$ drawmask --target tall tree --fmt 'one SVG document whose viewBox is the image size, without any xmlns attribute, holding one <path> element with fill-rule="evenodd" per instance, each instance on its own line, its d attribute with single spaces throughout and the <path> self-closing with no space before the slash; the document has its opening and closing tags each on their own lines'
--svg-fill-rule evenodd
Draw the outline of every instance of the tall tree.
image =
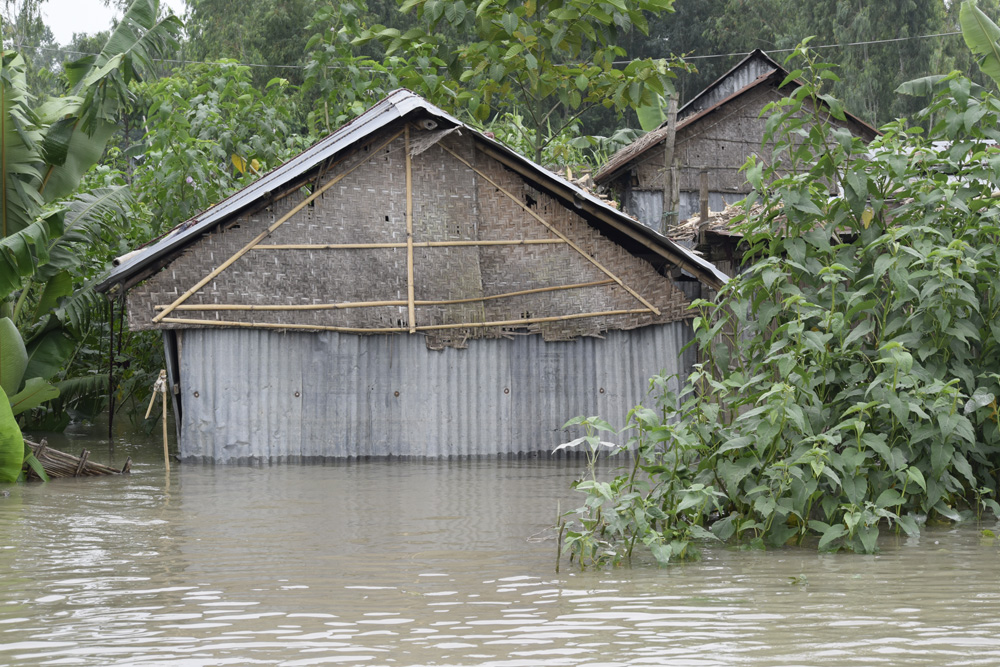
<svg viewBox="0 0 1000 667">
<path fill-rule="evenodd" d="M 594 2 L 590 0 L 527 0 L 511 2 L 504 0 L 407 0 L 401 6 L 402 12 L 414 12 L 420 24 L 405 31 L 378 25 L 364 32 L 353 42 L 360 45 L 379 39 L 389 56 L 417 48 L 431 50 L 424 61 L 439 66 L 439 73 L 422 76 L 429 93 L 452 96 L 451 105 L 465 109 L 481 123 L 501 112 L 516 112 L 525 119 L 525 138 L 531 142 L 536 161 L 541 161 L 543 150 L 592 107 L 603 107 L 623 111 L 629 108 L 659 108 L 670 91 L 674 75 L 665 59 L 628 60 L 620 41 L 632 30 L 649 33 L 648 15 L 672 10 L 674 0 L 618 0 L 614 2 Z M 457 34 L 458 42 L 448 39 L 448 34 Z"/>
<path fill-rule="evenodd" d="M 902 115 L 908 115 L 920 108 L 920 100 L 898 96 L 894 91 L 903 82 L 938 71 L 944 62 L 943 53 L 946 42 L 940 38 L 930 39 L 923 36 L 945 32 L 947 28 L 945 5 L 941 0 L 886 0 L 876 3 L 859 0 L 817 0 L 807 3 L 797 3 L 786 0 L 762 0 L 758 2 L 728 0 L 723 13 L 717 17 L 709 33 L 717 52 L 736 51 L 790 49 L 807 37 L 816 36 L 811 45 L 838 45 L 823 51 L 824 58 L 837 65 L 841 81 L 833 85 L 833 93 L 843 100 L 848 110 L 869 122 L 878 125 Z"/>
<path fill-rule="evenodd" d="M 308 36 L 305 29 L 313 14 L 315 2 L 311 0 L 256 0 L 250 3 L 243 0 L 187 0 L 188 16 L 186 25 L 188 40 L 185 49 L 186 57 L 196 60 L 234 59 L 241 63 L 267 66 L 253 70 L 254 85 L 260 89 L 272 78 L 280 76 L 296 84 L 301 83 L 301 67 L 304 63 L 305 46 Z"/>
</svg>

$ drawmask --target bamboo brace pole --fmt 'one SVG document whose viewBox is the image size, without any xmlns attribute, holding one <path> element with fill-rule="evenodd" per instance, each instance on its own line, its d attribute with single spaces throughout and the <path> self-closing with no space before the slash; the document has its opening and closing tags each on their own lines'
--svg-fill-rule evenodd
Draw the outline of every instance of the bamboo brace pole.
<svg viewBox="0 0 1000 667">
<path fill-rule="evenodd" d="M 183 304 L 176 307 L 174 311 L 238 311 L 261 312 L 276 311 L 280 312 L 333 310 L 375 307 L 397 307 L 409 305 L 407 301 L 397 300 L 387 301 L 351 302 L 328 304 L 290 304 L 286 305 L 222 304 Z M 607 279 L 592 282 L 537 288 L 486 296 L 446 300 L 421 300 L 413 302 L 416 306 L 456 305 L 489 301 L 534 294 L 594 287 L 615 284 L 615 280 Z M 166 307 L 158 304 L 155 308 L 158 312 Z"/>
<path fill-rule="evenodd" d="M 564 235 L 527 205 L 483 172 L 443 144 L 439 143 L 440 147 L 481 177 L 538 221 L 559 238 L 563 240 L 571 247 L 630 294 L 649 310 L 658 316 L 661 314 L 659 310 L 626 284 L 618 277 Z"/>
<path fill-rule="evenodd" d="M 162 400 L 162 422 L 163 448 L 165 467 L 166 472 L 169 473 L 170 469 L 168 446 L 167 405 L 167 380 L 166 371 L 161 369 L 159 376 L 154 384 L 150 401 L 145 417 L 147 420 L 150 415 L 158 392 L 161 396 Z"/>
<path fill-rule="evenodd" d="M 413 210 L 412 178 L 409 123 L 405 127 L 405 170 L 406 204 L 407 279 L 407 307 L 409 330 L 411 334 L 416 332 L 415 309 L 414 269 Z"/>
<path fill-rule="evenodd" d="M 152 319 L 153 323 L 158 323 L 173 310 L 189 298 L 221 273 L 288 220 L 319 197 L 327 190 L 358 168 L 364 164 L 402 134 L 401 132 L 394 135 L 370 152 L 368 156 L 340 174 L 334 177 L 270 226 L 222 264 L 211 272 Z"/>
<path fill-rule="evenodd" d="M 382 328 L 364 329 L 319 325 L 291 324 L 190 319 L 176 318 L 164 318 L 165 323 L 241 328 L 305 330 L 371 334 L 376 333 L 397 333 L 408 332 L 407 328 Z M 492 321 L 417 326 L 416 331 L 513 326 L 574 320 L 588 318 L 624 315 L 649 314 L 650 309 L 613 310 L 555 316 Z"/>
</svg>

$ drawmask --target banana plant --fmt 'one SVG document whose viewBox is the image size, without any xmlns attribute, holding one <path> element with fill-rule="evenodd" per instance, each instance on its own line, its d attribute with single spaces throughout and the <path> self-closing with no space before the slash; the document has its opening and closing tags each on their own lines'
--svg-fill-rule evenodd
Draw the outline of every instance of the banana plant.
<svg viewBox="0 0 1000 667">
<path fill-rule="evenodd" d="M 8 318 L 0 318 L 0 483 L 10 483 L 19 479 L 26 464 L 36 471 L 41 479 L 47 479 L 44 470 L 24 441 L 16 419 L 17 415 L 58 395 L 58 390 L 40 378 L 34 377 L 23 383 L 23 389 L 18 391 L 29 364 L 29 355 L 13 322 Z"/>
<path fill-rule="evenodd" d="M 960 9 L 959 19 L 963 37 L 970 50 L 979 57 L 979 65 L 981 70 L 1000 85 L 1000 29 L 977 5 L 976 0 L 965 0 Z"/>
<path fill-rule="evenodd" d="M 73 196 L 86 172 L 99 160 L 115 128 L 116 114 L 133 99 L 129 85 L 154 71 L 154 60 L 175 43 L 182 25 L 175 16 L 159 17 L 159 0 L 134 0 L 99 54 L 65 64 L 68 95 L 37 101 L 28 94 L 23 56 L 9 49 L 0 53 L 0 316 L 0 343 L 0 378 L 5 396 L 0 402 L 0 431 L 4 431 L 4 415 L 7 407 L 23 411 L 59 394 L 50 382 L 68 363 L 78 347 L 95 300 L 78 278 L 84 259 L 83 246 L 100 241 L 106 219 L 122 212 L 122 203 L 127 193 L 119 188 L 99 189 Z"/>
</svg>

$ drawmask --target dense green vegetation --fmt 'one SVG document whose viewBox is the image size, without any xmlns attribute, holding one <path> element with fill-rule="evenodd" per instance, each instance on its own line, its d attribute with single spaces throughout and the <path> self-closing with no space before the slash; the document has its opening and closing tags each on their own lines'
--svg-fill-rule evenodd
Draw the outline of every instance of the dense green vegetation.
<svg viewBox="0 0 1000 667">
<path fill-rule="evenodd" d="M 18 475 L 25 450 L 20 438 L 9 437 L 17 429 L 12 417 L 55 397 L 61 397 L 63 410 L 56 421 L 69 420 L 70 400 L 91 394 L 107 381 L 86 365 L 78 376 L 73 373 L 74 361 L 88 357 L 93 318 L 105 310 L 86 283 L 93 273 L 105 267 L 96 260 L 109 239 L 123 224 L 124 188 L 80 187 L 88 171 L 99 161 L 115 129 L 118 113 L 131 97 L 130 87 L 139 81 L 181 28 L 176 18 L 158 19 L 155 1 L 136 0 L 99 53 L 65 66 L 63 94 L 37 99 L 29 90 L 26 61 L 15 51 L 3 50 L 0 66 L 0 138 L 3 160 L 3 177 L 0 186 L 0 378 L 5 398 L 0 420 L 1 480 Z"/>
<path fill-rule="evenodd" d="M 635 465 L 607 483 L 593 478 L 577 485 L 589 498 L 565 534 L 566 549 L 582 564 L 626 561 L 637 545 L 646 545 L 659 562 L 697 557 L 697 539 L 735 540 L 750 547 L 809 543 L 821 548 L 873 552 L 882 532 L 916 533 L 921 522 L 999 514 L 1000 452 L 997 399 L 1000 394 L 1000 149 L 1000 99 L 960 74 L 924 78 L 904 85 L 901 92 L 932 99 L 912 120 L 888 123 L 870 147 L 829 123 L 829 114 L 808 112 L 826 102 L 833 117 L 842 117 L 842 104 L 819 91 L 833 70 L 801 49 L 795 74 L 807 82 L 791 97 L 772 107 L 768 126 L 776 149 L 764 160 L 750 159 L 745 170 L 755 190 L 746 202 L 742 229 L 749 263 L 712 302 L 702 301 L 694 327 L 701 363 L 677 395 L 668 390 L 668 378 L 653 378 L 649 405 L 637 407 L 628 415 Z M 978 35 L 983 45 L 997 44 L 1000 28 Z M 593 429 L 610 428 L 598 419 L 575 420 Z M 596 434 L 582 442 L 596 451 Z"/>
</svg>

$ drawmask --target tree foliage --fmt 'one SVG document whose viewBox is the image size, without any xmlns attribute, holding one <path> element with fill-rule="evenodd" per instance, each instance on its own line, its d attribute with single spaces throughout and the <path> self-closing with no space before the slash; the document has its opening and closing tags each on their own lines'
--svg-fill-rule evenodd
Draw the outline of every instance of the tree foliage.
<svg viewBox="0 0 1000 667">
<path fill-rule="evenodd" d="M 702 360 L 678 396 L 668 392 L 666 378 L 653 379 L 652 403 L 630 413 L 638 469 L 617 478 L 607 496 L 583 507 L 570 545 L 582 560 L 625 559 L 635 544 L 646 543 L 659 561 L 696 556 L 693 539 L 705 537 L 769 546 L 806 542 L 822 548 L 875 552 L 879 535 L 895 529 L 913 535 L 924 520 L 956 520 L 988 510 L 998 515 L 1000 356 L 1000 163 L 1000 100 L 958 74 L 905 85 L 904 92 L 933 96 L 932 103 L 914 116 L 914 125 L 900 121 L 883 126 L 884 135 L 868 146 L 808 110 L 818 107 L 819 84 L 833 76 L 829 68 L 808 58 L 796 72 L 807 83 L 772 108 L 767 130 L 776 147 L 765 163 L 750 159 L 745 172 L 755 189 L 745 204 L 744 234 L 749 263 L 712 302 L 702 301 L 693 327 Z"/>
<path fill-rule="evenodd" d="M 140 206 L 133 214 L 145 234 L 154 236 L 189 218 L 247 184 L 305 147 L 304 138 L 294 131 L 295 109 L 289 82 L 274 78 L 262 91 L 252 85 L 250 68 L 229 62 L 214 64 L 194 64 L 177 69 L 172 75 L 136 87 L 144 117 L 145 135 L 139 144 L 127 149 L 138 157 L 138 165 L 132 175 L 132 189 Z"/>
<path fill-rule="evenodd" d="M 12 326 L 4 328 L 4 351 L 15 336 L 26 354 L 26 367 L 7 393 L 12 405 L 23 410 L 38 405 L 40 395 L 50 399 L 56 391 L 48 382 L 67 382 L 66 370 L 81 351 L 92 324 L 92 316 L 104 310 L 86 284 L 92 257 L 84 249 L 94 245 L 106 247 L 108 225 L 122 220 L 124 191 L 116 188 L 76 192 L 85 174 L 100 158 L 115 126 L 116 112 L 132 98 L 130 87 L 152 68 L 152 62 L 176 36 L 181 24 L 174 18 L 158 19 L 156 0 L 134 0 L 100 52 L 65 65 L 67 95 L 36 100 L 28 91 L 25 60 L 16 52 L 4 50 L 0 58 L 0 142 L 4 158 L 0 178 L 0 312 Z"/>
<path fill-rule="evenodd" d="M 405 31 L 378 25 L 362 32 L 352 43 L 361 45 L 379 39 L 389 56 L 416 47 L 433 50 L 430 55 L 442 70 L 437 80 L 425 82 L 433 93 L 440 88 L 453 97 L 451 106 L 466 109 L 475 120 L 485 122 L 499 112 L 515 112 L 522 115 L 533 136 L 533 157 L 540 162 L 545 146 L 591 107 L 601 106 L 621 111 L 643 107 L 661 108 L 664 98 L 672 92 L 671 80 L 675 75 L 664 59 L 628 60 L 619 40 L 633 29 L 647 34 L 649 27 L 647 15 L 672 10 L 673 0 L 636 0 L 608 2 L 585 0 L 527 0 L 523 2 L 454 0 L 408 0 L 401 5 L 401 12 L 414 12 L 420 24 Z M 457 44 L 446 37 L 450 32 L 463 37 Z"/>
</svg>

